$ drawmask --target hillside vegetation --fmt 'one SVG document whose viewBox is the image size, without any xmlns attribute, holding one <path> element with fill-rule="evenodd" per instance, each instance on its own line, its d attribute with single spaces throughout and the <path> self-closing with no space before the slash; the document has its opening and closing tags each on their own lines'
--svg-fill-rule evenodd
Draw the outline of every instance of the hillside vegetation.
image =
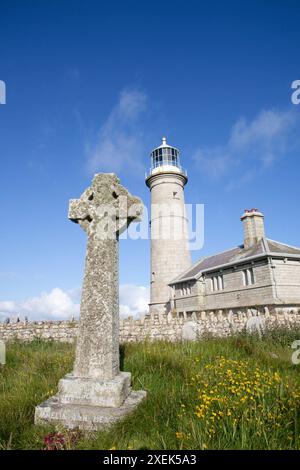
<svg viewBox="0 0 300 470">
<path fill-rule="evenodd" d="M 64 374 L 71 371 L 74 358 L 74 347 L 68 344 L 35 341 L 29 344 L 14 342 L 7 345 L 7 364 L 0 367 L 0 449 L 7 449 L 174 449 L 300 449 L 300 366 L 292 363 L 292 342 L 300 338 L 300 331 L 276 331 L 268 334 L 261 339 L 255 336 L 239 336 L 226 339 L 208 339 L 195 343 L 151 343 L 129 344 L 122 346 L 120 350 L 122 369 L 132 373 L 133 388 L 147 390 L 147 398 L 134 413 L 109 431 L 86 434 L 76 431 L 72 432 L 50 426 L 33 426 L 34 407 L 56 393 L 58 381 Z"/>
</svg>

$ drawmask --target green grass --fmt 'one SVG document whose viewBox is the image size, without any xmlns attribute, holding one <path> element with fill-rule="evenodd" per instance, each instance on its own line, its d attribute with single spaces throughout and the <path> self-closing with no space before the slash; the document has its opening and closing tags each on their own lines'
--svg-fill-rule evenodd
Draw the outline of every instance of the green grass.
<svg viewBox="0 0 300 470">
<path fill-rule="evenodd" d="M 300 367 L 291 363 L 292 350 L 290 346 L 294 339 L 300 339 L 300 330 L 291 332 L 270 332 L 263 338 L 241 336 L 224 339 L 209 339 L 195 343 L 179 343 L 175 344 L 162 342 L 134 344 L 126 344 L 121 351 L 123 370 L 132 371 L 133 389 L 142 389 L 148 392 L 147 398 L 132 415 L 116 425 L 108 432 L 71 436 L 62 429 L 58 430 L 70 441 L 66 448 L 91 449 L 205 449 L 300 449 L 300 400 L 298 395 L 300 388 Z M 66 373 L 71 371 L 74 357 L 74 347 L 67 344 L 36 341 L 30 344 L 13 343 L 7 344 L 7 365 L 0 367 L 0 449 L 44 449 L 44 436 L 55 431 L 53 426 L 33 426 L 34 407 L 56 392 L 58 380 Z M 260 391 L 250 400 L 254 385 L 257 369 L 262 378 L 257 387 Z M 231 392 L 232 382 L 236 381 L 237 393 Z M 206 394 L 215 398 L 206 406 Z M 239 400 L 245 395 L 247 400 L 241 404 Z M 233 379 L 227 370 L 232 368 Z M 199 411 L 199 407 L 205 411 L 203 416 Z M 251 393 L 245 391 L 250 385 Z"/>
</svg>

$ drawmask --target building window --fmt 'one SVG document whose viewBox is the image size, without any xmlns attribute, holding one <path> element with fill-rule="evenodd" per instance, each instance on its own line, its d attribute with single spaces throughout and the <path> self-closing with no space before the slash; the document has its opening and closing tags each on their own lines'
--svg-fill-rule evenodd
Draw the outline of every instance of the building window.
<svg viewBox="0 0 300 470">
<path fill-rule="evenodd" d="M 180 296 L 184 296 L 191 295 L 191 284 L 189 283 L 183 283 L 179 285 L 179 290 Z"/>
<path fill-rule="evenodd" d="M 243 281 L 243 285 L 246 286 L 253 285 L 255 282 L 254 273 L 253 268 L 249 268 L 242 271 Z"/>
<path fill-rule="evenodd" d="M 211 279 L 211 291 L 216 292 L 214 291 L 219 291 L 224 289 L 224 282 L 223 275 L 219 275 L 217 276 L 213 276 Z"/>
</svg>

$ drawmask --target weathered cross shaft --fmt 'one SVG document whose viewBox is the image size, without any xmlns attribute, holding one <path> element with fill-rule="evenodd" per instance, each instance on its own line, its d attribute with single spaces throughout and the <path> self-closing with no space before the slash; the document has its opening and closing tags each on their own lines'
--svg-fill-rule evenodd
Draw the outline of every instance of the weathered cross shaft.
<svg viewBox="0 0 300 470">
<path fill-rule="evenodd" d="M 93 377 L 103 379 L 111 379 L 119 373 L 119 314 L 118 253 L 118 244 L 117 240 L 96 241 L 88 240 L 85 271 L 80 312 L 81 318 L 77 343 L 74 375 L 81 377 Z"/>
<path fill-rule="evenodd" d="M 80 377 L 93 377 L 101 379 L 113 379 L 119 372 L 119 278 L 118 269 L 119 233 L 128 227 L 130 222 L 139 218 L 142 209 L 140 200 L 130 195 L 126 189 L 120 185 L 117 177 L 113 174 L 98 174 L 94 177 L 91 187 L 83 193 L 80 199 L 70 201 L 69 212 L 69 218 L 75 222 L 79 223 L 86 232 L 88 237 L 84 279 L 81 304 L 81 319 L 76 352 L 74 375 Z"/>
</svg>

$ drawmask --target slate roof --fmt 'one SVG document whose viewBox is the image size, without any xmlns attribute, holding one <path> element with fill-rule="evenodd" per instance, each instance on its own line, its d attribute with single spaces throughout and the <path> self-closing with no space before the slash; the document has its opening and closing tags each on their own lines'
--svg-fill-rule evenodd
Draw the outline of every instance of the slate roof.
<svg viewBox="0 0 300 470">
<path fill-rule="evenodd" d="M 285 257 L 291 256 L 300 259 L 300 248 L 293 247 L 270 239 L 263 238 L 259 243 L 249 249 L 245 249 L 243 245 L 237 247 L 211 256 L 205 257 L 201 259 L 193 265 L 186 271 L 176 278 L 169 284 L 175 284 L 184 280 L 197 279 L 202 273 L 215 270 L 222 267 L 239 264 L 251 259 L 262 258 L 266 256 Z"/>
<path fill-rule="evenodd" d="M 300 248 L 295 247 L 291 246 L 278 242 L 268 239 L 267 240 L 268 245 L 270 253 L 282 253 L 286 254 L 299 255 L 300 253 Z"/>
</svg>

